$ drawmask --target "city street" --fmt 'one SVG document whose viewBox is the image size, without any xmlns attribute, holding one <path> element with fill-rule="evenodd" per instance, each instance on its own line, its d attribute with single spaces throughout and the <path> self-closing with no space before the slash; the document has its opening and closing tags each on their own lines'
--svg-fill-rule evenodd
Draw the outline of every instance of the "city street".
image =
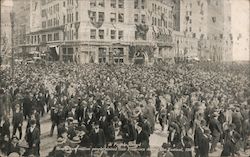
<svg viewBox="0 0 250 157">
<path fill-rule="evenodd" d="M 41 157 L 47 156 L 49 152 L 53 150 L 53 149 L 56 144 L 56 139 L 57 141 L 56 134 L 57 130 L 55 128 L 54 132 L 54 136 L 49 136 L 51 126 L 51 122 L 49 119 L 49 114 L 47 114 L 42 118 L 41 119 L 41 142 L 40 149 Z M 156 124 L 156 128 L 154 133 L 150 136 L 150 147 L 153 148 L 157 148 L 155 149 L 161 148 L 162 143 L 167 142 L 167 138 L 168 134 L 167 135 L 167 130 L 161 131 L 160 126 L 159 124 Z M 219 145 L 217 151 L 211 154 L 210 152 L 209 157 L 216 157 L 220 156 L 222 149 L 222 147 L 223 146 Z M 247 152 L 240 151 L 240 157 L 249 157 L 250 151 L 250 150 L 247 150 Z M 157 157 L 157 151 L 152 151 L 151 157 Z M 23 132 L 25 132 L 27 123 L 25 120 L 23 127 Z M 193 148 L 193 156 L 195 155 L 194 150 Z"/>
</svg>

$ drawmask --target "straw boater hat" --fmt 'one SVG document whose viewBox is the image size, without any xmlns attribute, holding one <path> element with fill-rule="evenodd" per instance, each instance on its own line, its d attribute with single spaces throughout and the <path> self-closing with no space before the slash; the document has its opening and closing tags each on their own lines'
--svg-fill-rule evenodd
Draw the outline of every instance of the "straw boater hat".
<svg viewBox="0 0 250 157">
<path fill-rule="evenodd" d="M 60 145 L 65 143 L 65 139 L 64 139 L 60 137 L 57 139 L 57 145 Z"/>
<path fill-rule="evenodd" d="M 19 157 L 20 155 L 18 153 L 14 152 L 12 153 L 11 153 L 7 156 L 10 157 Z"/>
<path fill-rule="evenodd" d="M 77 136 L 75 136 L 75 138 L 74 136 L 72 140 L 70 140 L 70 143 L 75 144 L 79 144 L 81 142 L 79 137 Z"/>
</svg>

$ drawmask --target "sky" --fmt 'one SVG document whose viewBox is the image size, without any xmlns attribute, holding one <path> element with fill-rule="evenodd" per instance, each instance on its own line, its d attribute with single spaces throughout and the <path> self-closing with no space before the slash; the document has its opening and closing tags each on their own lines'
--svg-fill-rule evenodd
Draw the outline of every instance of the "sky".
<svg viewBox="0 0 250 157">
<path fill-rule="evenodd" d="M 232 4 L 232 31 L 234 40 L 233 51 L 233 59 L 236 60 L 249 60 L 249 56 L 250 52 L 249 47 L 250 49 L 250 39 L 249 41 L 250 35 L 250 7 L 249 9 L 250 4 L 250 0 L 231 0 Z M 237 37 L 240 37 L 238 41 Z"/>
</svg>

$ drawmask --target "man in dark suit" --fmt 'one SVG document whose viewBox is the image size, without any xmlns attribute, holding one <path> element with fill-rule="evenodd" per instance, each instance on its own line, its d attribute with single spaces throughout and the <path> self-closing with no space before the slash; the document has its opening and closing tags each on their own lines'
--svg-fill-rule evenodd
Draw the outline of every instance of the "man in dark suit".
<svg viewBox="0 0 250 157">
<path fill-rule="evenodd" d="M 97 121 L 94 125 L 94 130 L 92 132 L 90 138 L 91 136 L 91 141 L 93 149 L 94 148 L 101 148 L 105 147 L 106 143 L 105 135 L 102 129 L 99 128 L 99 124 Z"/>
<path fill-rule="evenodd" d="M 220 122 L 218 121 L 218 117 L 219 115 L 216 111 L 213 115 L 213 117 L 211 121 L 210 120 L 209 128 L 211 132 L 212 138 L 212 143 L 211 147 L 210 152 L 214 152 L 218 142 L 219 142 L 221 134 L 222 134 L 222 130 Z"/>
<path fill-rule="evenodd" d="M 27 93 L 23 100 L 23 111 L 25 119 L 26 121 L 27 117 L 30 118 L 32 106 L 32 103 L 31 96 L 28 94 Z"/>
<path fill-rule="evenodd" d="M 23 138 L 22 137 L 22 130 L 23 118 L 23 114 L 20 109 L 20 105 L 18 103 L 15 107 L 15 112 L 13 114 L 13 118 L 12 122 L 13 126 L 13 137 L 16 133 L 17 128 L 19 132 L 19 139 Z"/>
<path fill-rule="evenodd" d="M 36 122 L 33 118 L 33 120 L 31 120 L 31 124 L 30 128 L 27 129 L 26 136 L 26 140 L 28 144 L 28 153 L 30 154 L 34 154 L 36 156 L 40 156 L 40 152 L 39 154 L 40 148 L 40 131 L 38 127 L 36 126 Z"/>
<path fill-rule="evenodd" d="M 194 136 L 194 140 L 195 150 L 196 154 L 195 157 L 200 157 L 201 155 L 200 150 L 199 152 L 201 144 L 201 140 L 203 137 L 204 128 L 205 124 L 205 120 L 201 120 L 200 123 L 199 122 L 195 130 Z"/>
<path fill-rule="evenodd" d="M 139 148 L 145 148 L 145 149 L 149 148 L 149 137 L 148 133 L 143 130 L 143 124 L 141 123 L 140 122 L 137 126 L 137 135 L 136 144 L 137 144 Z M 142 151 L 140 152 L 141 156 L 150 156 L 150 152 L 149 152 L 145 150 L 146 151 Z"/>
</svg>

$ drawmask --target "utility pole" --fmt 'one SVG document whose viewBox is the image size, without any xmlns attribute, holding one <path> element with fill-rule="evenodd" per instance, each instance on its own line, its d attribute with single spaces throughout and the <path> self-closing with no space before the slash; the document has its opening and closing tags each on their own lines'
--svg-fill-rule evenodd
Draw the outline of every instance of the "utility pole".
<svg viewBox="0 0 250 157">
<path fill-rule="evenodd" d="M 11 72 L 12 76 L 12 81 L 14 81 L 14 22 L 15 14 L 12 10 L 10 14 L 11 26 L 11 43 L 12 57 L 11 65 L 12 73 Z"/>
</svg>

